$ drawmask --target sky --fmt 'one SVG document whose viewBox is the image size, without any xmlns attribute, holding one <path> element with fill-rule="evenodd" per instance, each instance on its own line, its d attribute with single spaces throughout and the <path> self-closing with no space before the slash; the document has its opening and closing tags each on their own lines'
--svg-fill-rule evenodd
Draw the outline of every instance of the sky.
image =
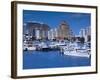
<svg viewBox="0 0 100 80">
<path fill-rule="evenodd" d="M 23 24 L 28 22 L 29 21 L 37 22 L 44 23 L 48 25 L 52 28 L 58 27 L 60 24 L 62 20 L 63 22 L 63 20 L 67 22 L 72 30 L 74 34 L 78 35 L 80 30 L 80 29 L 88 27 L 92 26 L 91 25 L 91 14 L 89 13 L 82 13 L 68 12 L 57 12 L 45 11 L 41 11 L 27 10 L 23 10 Z"/>
</svg>

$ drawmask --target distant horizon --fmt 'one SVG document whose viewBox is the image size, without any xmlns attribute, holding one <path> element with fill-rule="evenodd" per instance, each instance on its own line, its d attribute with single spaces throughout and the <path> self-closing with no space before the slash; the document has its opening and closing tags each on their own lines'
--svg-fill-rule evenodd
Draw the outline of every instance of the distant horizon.
<svg viewBox="0 0 100 80">
<path fill-rule="evenodd" d="M 26 25 L 24 24 L 30 21 L 31 22 L 35 22 L 43 24 L 47 24 L 47 25 L 51 27 L 49 28 L 56 28 L 60 25 L 61 21 L 66 21 L 66 24 L 67 22 L 69 26 L 75 35 L 78 35 L 80 30 L 80 29 L 84 28 L 84 29 L 88 27 L 91 27 L 91 21 L 90 23 L 91 18 L 91 14 L 87 13 L 77 13 L 73 12 L 75 13 L 69 12 L 58 12 L 44 11 L 39 11 L 27 10 L 23 10 L 23 25 Z"/>
</svg>

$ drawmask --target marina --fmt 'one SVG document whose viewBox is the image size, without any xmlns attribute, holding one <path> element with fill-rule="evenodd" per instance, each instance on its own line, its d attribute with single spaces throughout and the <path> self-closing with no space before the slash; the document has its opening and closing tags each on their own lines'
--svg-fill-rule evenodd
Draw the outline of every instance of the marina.
<svg viewBox="0 0 100 80">
<path fill-rule="evenodd" d="M 59 22 L 53 23 L 54 22 L 58 20 L 50 21 L 50 24 L 46 23 L 48 22 L 48 19 L 46 17 L 46 22 L 42 21 L 41 22 L 32 20 L 31 21 L 29 20 L 25 21 L 23 27 L 24 25 L 23 34 L 23 69 L 27 69 L 42 68 L 47 68 L 64 67 L 72 67 L 87 66 L 91 66 L 91 27 L 89 23 L 88 24 L 87 22 L 88 26 L 83 24 L 79 26 L 80 25 L 72 26 L 74 25 L 75 21 L 70 22 L 65 19 L 60 18 Z M 65 13 L 59 13 L 49 12 L 52 13 L 56 16 L 55 14 L 59 14 L 59 17 L 61 14 L 65 15 Z M 90 18 L 89 14 L 82 14 L 89 16 L 85 19 L 89 18 L 88 19 Z M 72 14 L 67 13 L 67 14 L 72 16 L 74 14 L 70 13 Z M 45 13 L 48 14 L 48 12 L 43 12 L 45 15 Z M 39 13 L 37 12 L 35 13 L 37 13 L 36 15 Z M 75 27 L 79 27 L 79 29 L 77 28 Z M 76 14 L 75 12 L 74 16 Z M 83 27 L 81 26 L 84 25 Z M 25 12 L 27 12 L 26 10 Z M 74 20 L 73 18 L 72 20 Z M 71 25 L 72 23 L 73 25 Z M 40 17 L 39 18 L 40 20 Z"/>
<path fill-rule="evenodd" d="M 91 53 L 90 55 L 91 49 L 90 51 L 90 46 L 87 42 L 87 44 L 85 43 L 83 44 L 79 42 L 68 42 L 62 41 L 64 42 L 38 42 L 38 44 L 34 43 L 36 44 L 30 44 L 32 45 L 26 44 L 25 43 L 23 50 L 24 48 L 24 51 L 31 50 L 35 51 L 33 50 L 40 51 L 46 51 L 57 50 L 62 54 L 63 53 L 65 55 L 75 56 L 84 57 L 90 57 Z"/>
<path fill-rule="evenodd" d="M 24 47 L 23 56 L 23 69 L 27 69 L 42 68 L 47 68 L 62 67 L 70 67 L 85 66 L 91 66 L 91 54 L 90 54 L 91 52 L 89 44 L 85 44 L 85 43 L 83 44 L 75 42 L 74 43 L 68 42 L 61 42 L 63 43 L 59 42 L 58 43 L 56 42 L 48 42 L 50 43 L 44 42 L 46 43 L 40 42 L 41 43 L 37 42 L 38 44 L 35 43 L 34 46 L 35 44 L 34 48 L 31 48 L 30 50 L 29 46 L 26 50 Z M 33 44 L 32 45 L 33 47 Z"/>
</svg>

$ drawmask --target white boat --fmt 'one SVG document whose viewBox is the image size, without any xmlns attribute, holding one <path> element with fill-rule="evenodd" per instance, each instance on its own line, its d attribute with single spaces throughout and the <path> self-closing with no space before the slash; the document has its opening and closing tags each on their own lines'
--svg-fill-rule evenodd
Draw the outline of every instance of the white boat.
<svg viewBox="0 0 100 80">
<path fill-rule="evenodd" d="M 24 49 L 25 51 L 30 50 L 36 50 L 36 47 L 34 46 L 29 46 L 31 47 L 27 46 L 24 46 Z"/>
<path fill-rule="evenodd" d="M 24 51 L 31 50 L 36 50 L 36 45 L 35 47 L 32 43 L 30 44 L 26 42 L 28 41 L 24 41 L 23 49 Z"/>
<path fill-rule="evenodd" d="M 87 50 L 83 51 L 85 50 L 75 51 L 76 50 L 72 51 L 69 51 L 68 50 L 64 51 L 65 56 L 66 55 L 73 56 L 85 57 L 89 57 L 88 58 L 90 57 L 90 52 L 86 51 Z"/>
<path fill-rule="evenodd" d="M 43 42 L 42 42 L 37 46 L 41 49 L 39 50 L 48 51 L 50 49 L 47 43 Z"/>
<path fill-rule="evenodd" d="M 67 45 L 65 44 L 67 43 L 63 42 L 60 41 L 56 43 L 56 46 L 62 46 Z"/>
<path fill-rule="evenodd" d="M 75 56 L 84 57 L 88 57 L 89 59 L 90 55 L 90 49 L 85 46 L 86 45 L 82 46 L 82 47 L 77 45 L 77 43 L 71 43 L 73 44 L 69 44 L 68 46 L 63 47 L 61 51 L 63 52 L 63 54 L 71 56 Z"/>
<path fill-rule="evenodd" d="M 33 46 L 31 47 L 26 48 L 29 50 L 36 50 L 36 47 Z"/>
</svg>

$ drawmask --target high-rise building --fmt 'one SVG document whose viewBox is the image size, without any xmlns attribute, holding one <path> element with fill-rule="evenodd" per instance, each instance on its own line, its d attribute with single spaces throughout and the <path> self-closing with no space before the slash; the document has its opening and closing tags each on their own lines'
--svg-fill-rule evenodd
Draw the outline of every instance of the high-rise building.
<svg viewBox="0 0 100 80">
<path fill-rule="evenodd" d="M 80 37 L 85 37 L 87 33 L 86 29 L 81 29 L 79 33 Z"/>
<path fill-rule="evenodd" d="M 35 29 L 35 33 L 36 39 L 41 39 L 40 32 L 41 31 L 37 29 L 36 31 Z"/>
<path fill-rule="evenodd" d="M 86 42 L 91 40 L 89 40 L 91 37 L 91 29 L 92 28 L 88 27 L 84 29 L 81 29 L 79 33 L 80 37 L 84 37 L 85 41 Z"/>
<path fill-rule="evenodd" d="M 51 37 L 51 33 L 49 29 L 48 34 L 48 38 L 50 41 Z"/>
<path fill-rule="evenodd" d="M 52 39 L 50 40 L 55 39 L 54 34 L 54 29 L 50 29 L 48 32 L 48 39 Z"/>
<path fill-rule="evenodd" d="M 32 36 L 34 39 L 70 39 L 72 37 L 73 33 L 68 24 L 66 21 L 62 21 L 60 25 L 58 26 L 60 27 L 50 29 L 50 27 L 46 24 L 35 22 L 27 22 L 26 30 L 28 31 L 28 35 Z M 24 32 L 26 32 L 25 30 Z"/>
<path fill-rule="evenodd" d="M 91 41 L 91 27 L 88 27 L 86 28 L 87 32 L 87 40 L 85 41 Z"/>
<path fill-rule="evenodd" d="M 48 39 L 58 39 L 58 29 L 56 28 L 52 29 L 51 28 L 48 32 Z"/>
<path fill-rule="evenodd" d="M 48 35 L 48 30 L 51 28 L 46 24 L 34 22 L 27 22 L 27 29 L 29 33 L 29 35 L 30 35 L 36 39 L 47 39 Z"/>
<path fill-rule="evenodd" d="M 57 39 L 58 37 L 58 29 L 56 28 L 54 28 L 54 38 Z"/>
<path fill-rule="evenodd" d="M 66 21 L 62 21 L 58 29 L 59 34 L 58 32 L 59 38 L 64 39 L 70 39 L 72 36 L 72 32 L 67 22 Z"/>
<path fill-rule="evenodd" d="M 87 35 L 91 35 L 91 27 L 87 27 L 86 29 L 87 31 Z"/>
</svg>

